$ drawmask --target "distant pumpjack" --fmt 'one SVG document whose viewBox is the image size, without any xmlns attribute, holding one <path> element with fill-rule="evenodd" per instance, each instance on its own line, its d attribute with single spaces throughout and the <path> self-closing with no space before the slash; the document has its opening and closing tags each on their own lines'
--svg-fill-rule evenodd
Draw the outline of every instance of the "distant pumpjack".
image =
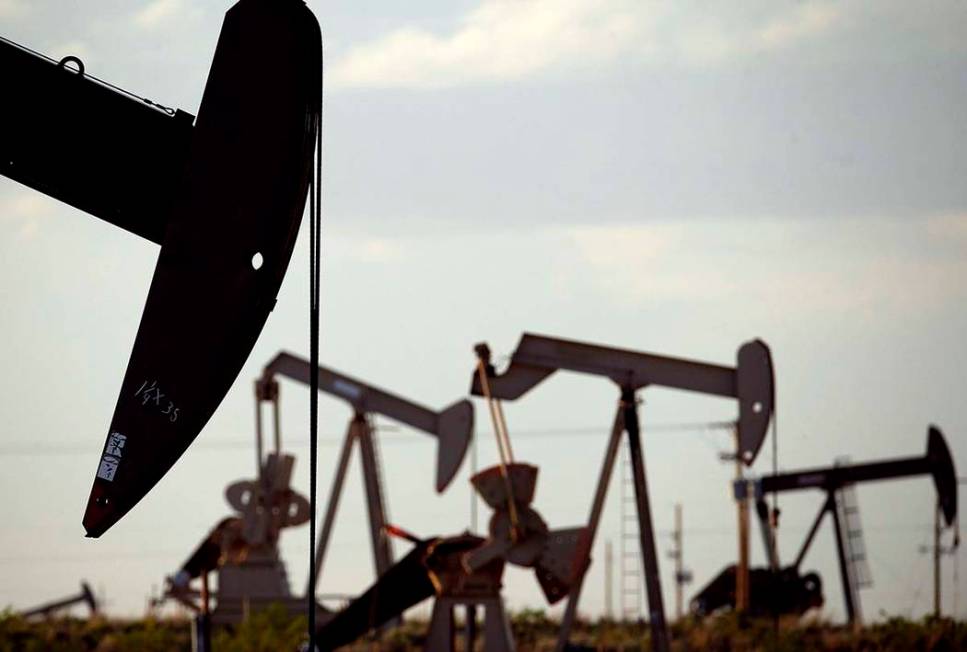
<svg viewBox="0 0 967 652">
<path fill-rule="evenodd" d="M 952 457 L 940 429 L 931 425 L 928 429 L 926 454 L 922 456 L 856 464 L 815 468 L 764 476 L 756 480 L 735 482 L 736 499 L 755 498 L 770 568 L 759 570 L 779 576 L 759 582 L 766 587 L 777 587 L 784 592 L 796 582 L 814 584 L 813 574 L 808 574 L 797 580 L 799 569 L 825 515 L 829 513 L 832 517 L 846 613 L 850 623 L 856 625 L 861 619 L 856 563 L 864 561 L 864 557 L 852 553 L 842 501 L 842 493 L 859 483 L 906 478 L 921 475 L 932 475 L 937 493 L 937 505 L 949 527 L 954 523 L 957 515 L 957 479 Z M 780 571 L 774 533 L 763 501 L 764 495 L 818 488 L 826 493 L 825 499 L 793 563 Z M 693 600 L 693 609 L 699 613 L 709 611 L 716 606 L 725 606 L 719 595 L 729 594 L 725 570 L 719 577 L 723 582 L 724 589 L 713 589 L 714 581 Z M 776 612 L 768 605 L 772 600 L 776 606 L 787 602 L 785 597 L 768 593 L 760 598 L 766 612 Z M 788 612 L 802 612 L 802 603 L 792 599 Z M 798 594 L 808 598 L 812 591 Z"/>
<path fill-rule="evenodd" d="M 386 501 L 381 481 L 381 471 L 371 419 L 374 414 L 384 416 L 433 436 L 437 439 L 435 489 L 441 493 L 451 483 L 466 455 L 472 433 L 474 418 L 472 404 L 467 400 L 461 400 L 438 412 L 326 367 L 320 366 L 316 370 L 319 390 L 349 403 L 353 410 L 346 432 L 315 554 L 317 577 L 321 575 L 353 446 L 358 443 L 369 516 L 369 526 L 376 577 L 383 575 L 393 564 L 392 550 L 387 535 Z M 282 351 L 265 366 L 261 377 L 256 383 L 257 403 L 271 402 L 277 417 L 279 390 L 277 375 L 309 385 L 312 369 L 308 361 Z M 261 432 L 261 408 L 257 405 L 257 430 Z M 274 424 L 278 435 L 278 419 Z"/>
<path fill-rule="evenodd" d="M 90 616 L 96 616 L 99 611 L 99 605 L 93 592 L 86 581 L 81 581 L 81 593 L 20 612 L 19 615 L 24 618 L 30 618 L 36 616 L 48 617 L 57 612 L 82 603 L 88 606 Z"/>
<path fill-rule="evenodd" d="M 593 544 L 622 435 L 627 432 L 634 482 L 641 548 L 650 616 L 653 649 L 666 652 L 669 646 L 641 443 L 636 392 L 649 386 L 662 386 L 739 399 L 739 416 L 737 422 L 738 456 L 747 464 L 751 464 L 762 445 L 772 413 L 774 397 L 772 364 L 769 347 L 758 339 L 740 346 L 735 368 L 524 333 L 505 372 L 498 375 L 488 360 L 486 365 L 489 390 L 495 399 L 517 399 L 559 369 L 606 377 L 618 385 L 620 396 L 613 426 L 588 522 L 588 553 Z M 567 647 L 583 582 L 583 574 L 571 588 L 557 644 L 558 652 Z M 474 373 L 471 390 L 474 395 L 484 395 L 479 374 Z M 484 358 L 489 356 L 487 345 L 479 345 L 478 351 Z"/>
<path fill-rule="evenodd" d="M 279 554 L 278 543 L 282 529 L 303 525 L 309 519 L 309 505 L 307 499 L 289 487 L 295 461 L 294 456 L 277 451 L 267 455 L 256 480 L 239 480 L 228 486 L 224 496 L 237 515 L 223 519 L 209 532 L 176 573 L 168 578 L 164 599 L 175 599 L 207 621 L 209 614 L 208 574 L 217 573 L 217 592 L 212 594 L 216 605 L 211 614 L 211 621 L 217 624 L 240 623 L 249 612 L 255 612 L 275 603 L 282 604 L 292 615 L 305 614 L 307 601 L 291 594 L 285 565 Z M 201 579 L 201 590 L 192 589 L 191 581 Z"/>
</svg>

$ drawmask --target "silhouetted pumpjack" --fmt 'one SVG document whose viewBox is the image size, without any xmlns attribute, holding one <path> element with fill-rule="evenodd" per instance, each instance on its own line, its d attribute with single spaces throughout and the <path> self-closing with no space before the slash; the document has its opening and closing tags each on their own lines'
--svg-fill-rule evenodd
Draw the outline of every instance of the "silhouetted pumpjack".
<svg viewBox="0 0 967 652">
<path fill-rule="evenodd" d="M 48 617 L 55 613 L 73 606 L 73 605 L 82 603 L 87 605 L 91 616 L 97 615 L 99 611 L 99 604 L 92 590 L 86 581 L 81 581 L 81 593 L 49 603 L 22 611 L 18 614 L 24 618 L 30 618 L 36 616 Z"/>
<path fill-rule="evenodd" d="M 305 599 L 291 595 L 284 563 L 279 556 L 278 541 L 282 529 L 306 523 L 309 515 L 309 502 L 289 487 L 295 458 L 282 452 L 279 410 L 279 375 L 308 385 L 312 368 L 307 360 L 282 352 L 266 365 L 260 378 L 255 381 L 257 479 L 236 481 L 226 489 L 226 499 L 239 515 L 223 519 L 204 539 L 176 574 L 169 579 L 166 595 L 206 617 L 208 612 L 206 582 L 200 591 L 190 587 L 190 581 L 216 571 L 219 589 L 213 595 L 216 605 L 210 620 L 216 623 L 239 623 L 246 612 L 253 612 L 275 602 L 286 606 L 292 614 L 305 613 Z M 392 565 L 391 551 L 385 532 L 385 511 L 369 415 L 382 414 L 438 437 L 436 489 L 442 490 L 451 482 L 465 455 L 473 427 L 473 408 L 469 401 L 461 400 L 439 413 L 320 365 L 317 369 L 319 390 L 347 400 L 354 408 L 317 552 L 317 569 L 321 567 L 353 444 L 360 443 L 378 576 Z M 263 457 L 262 404 L 272 404 L 274 451 Z M 317 604 L 317 622 L 325 622 L 333 613 Z"/>
<path fill-rule="evenodd" d="M 842 508 L 838 508 L 841 493 L 859 483 L 905 478 L 920 475 L 931 475 L 937 492 L 937 504 L 948 526 L 954 525 L 957 513 L 957 479 L 953 460 L 940 429 L 931 425 L 928 429 L 926 454 L 920 457 L 904 458 L 865 463 L 814 468 L 763 476 L 756 480 L 735 482 L 735 496 L 741 500 L 754 496 L 758 504 L 758 513 L 771 565 L 767 572 L 780 574 L 778 579 L 761 583 L 764 588 L 779 586 L 781 590 L 794 593 L 789 582 L 784 583 L 782 577 L 796 576 L 827 512 L 832 516 L 847 619 L 854 624 L 860 621 L 859 597 L 853 558 L 849 554 L 850 544 Z M 763 499 L 766 494 L 818 489 L 826 492 L 826 497 L 793 563 L 779 571 L 778 550 L 769 548 L 775 540 Z M 693 609 L 699 613 L 706 613 L 720 606 L 734 606 L 734 573 L 731 588 L 717 582 L 728 575 L 728 568 L 693 599 Z M 753 586 L 753 604 L 761 605 L 757 610 L 772 613 L 802 613 L 801 605 L 796 600 L 768 593 L 757 595 Z M 788 612 L 780 607 L 787 602 L 791 603 Z M 729 604 L 722 597 L 732 595 L 733 599 Z M 809 579 L 811 573 L 801 579 Z"/>
<path fill-rule="evenodd" d="M 348 402 L 353 409 L 334 477 L 327 508 L 315 553 L 317 579 L 322 573 L 324 560 L 332 532 L 353 445 L 358 443 L 369 516 L 370 533 L 376 577 L 382 576 L 393 563 L 391 546 L 386 534 L 386 502 L 381 481 L 381 472 L 371 417 L 380 414 L 437 438 L 435 489 L 439 494 L 451 483 L 466 455 L 473 429 L 474 417 L 472 404 L 465 398 L 438 412 L 329 368 L 320 365 L 316 370 L 319 390 Z M 277 375 L 309 385 L 312 369 L 308 361 L 283 351 L 264 367 L 262 376 L 256 383 L 256 395 L 258 403 L 271 402 L 277 416 L 279 391 Z M 261 432 L 261 409 L 257 405 L 257 431 Z M 277 438 L 279 426 L 277 418 L 275 424 Z"/>
<path fill-rule="evenodd" d="M 321 104 L 321 35 L 316 19 L 301 0 L 240 0 L 226 14 L 195 126 L 190 115 L 120 91 L 90 76 L 76 56 L 55 62 L 2 39 L 0 43 L 0 74 L 4 98 L 0 105 L 0 173 L 162 246 L 83 521 L 88 536 L 99 537 L 124 515 L 159 481 L 201 431 L 238 375 L 276 301 L 297 236 L 310 183 Z"/>
<path fill-rule="evenodd" d="M 169 578 L 165 598 L 174 599 L 196 612 L 206 616 L 209 612 L 207 584 L 207 574 L 217 572 L 217 591 L 214 595 L 216 606 L 210 615 L 213 623 L 240 623 L 247 613 L 258 611 L 272 604 L 283 604 L 292 615 L 305 614 L 306 600 L 291 594 L 285 566 L 279 555 L 278 542 L 282 529 L 303 525 L 309 518 L 309 501 L 289 487 L 295 460 L 293 456 L 277 451 L 266 456 L 257 480 L 237 480 L 226 489 L 225 498 L 238 515 L 223 519 L 209 533 L 188 558 L 176 574 Z M 202 591 L 191 589 L 190 581 L 202 578 Z"/>
<path fill-rule="evenodd" d="M 489 348 L 480 344 L 477 351 L 484 361 L 489 392 L 496 399 L 516 399 L 560 369 L 606 377 L 617 384 L 620 394 L 615 418 L 588 524 L 588 553 L 592 547 L 622 434 L 627 432 L 635 487 L 641 548 L 649 607 L 653 648 L 660 652 L 666 652 L 669 648 L 640 437 L 636 392 L 652 384 L 739 399 L 738 433 L 739 455 L 748 465 L 752 463 L 765 437 L 773 409 L 773 375 L 770 352 L 765 343 L 759 340 L 748 342 L 739 349 L 736 368 L 697 362 L 525 333 L 504 372 L 498 375 L 489 361 Z M 559 651 L 567 647 L 584 576 L 572 585 L 557 645 Z M 486 391 L 479 374 L 474 373 L 471 392 L 481 396 Z"/>
</svg>

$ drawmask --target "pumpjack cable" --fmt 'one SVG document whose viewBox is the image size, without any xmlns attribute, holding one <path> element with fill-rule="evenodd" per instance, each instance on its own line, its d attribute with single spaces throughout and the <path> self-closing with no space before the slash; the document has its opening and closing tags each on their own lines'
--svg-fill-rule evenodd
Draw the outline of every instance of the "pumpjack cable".
<svg viewBox="0 0 967 652">
<path fill-rule="evenodd" d="M 78 71 L 86 78 L 120 93 L 128 96 L 133 99 L 138 100 L 163 112 L 169 115 L 174 115 L 176 110 L 149 99 L 90 74 L 82 68 Z M 59 61 L 49 56 L 0 35 L 0 42 L 6 43 L 26 52 L 60 66 L 70 59 L 80 62 L 80 59 L 76 56 L 63 59 Z M 79 65 L 83 66 L 82 61 Z"/>
<path fill-rule="evenodd" d="M 316 535 L 316 506 L 318 450 L 318 395 L 319 339 L 321 266 L 322 166 L 322 83 L 320 79 L 320 91 L 318 113 L 313 117 L 315 132 L 314 174 L 310 182 L 310 243 L 309 250 L 310 284 L 309 310 L 310 368 L 315 372 L 310 374 L 310 479 L 309 500 L 310 504 L 309 535 L 309 579 L 306 598 L 308 611 L 308 652 L 316 652 L 316 565 L 314 552 Z"/>
<path fill-rule="evenodd" d="M 511 531 L 511 539 L 516 541 L 520 532 L 520 522 L 517 512 L 513 488 L 509 475 L 508 467 L 514 460 L 505 418 L 499 400 L 493 397 L 490 387 L 486 364 L 482 356 L 478 361 L 477 369 L 482 392 L 487 402 L 493 424 L 500 456 L 499 468 L 507 496 L 508 510 L 512 526 Z"/>
</svg>

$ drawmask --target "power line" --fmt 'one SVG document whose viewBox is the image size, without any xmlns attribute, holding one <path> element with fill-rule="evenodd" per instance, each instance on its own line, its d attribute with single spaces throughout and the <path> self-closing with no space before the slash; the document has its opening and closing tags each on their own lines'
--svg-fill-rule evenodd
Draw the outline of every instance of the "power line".
<svg viewBox="0 0 967 652">
<path fill-rule="evenodd" d="M 0 447 L 0 456 L 56 456 L 82 454 L 92 450 L 90 446 L 78 444 L 59 444 L 53 443 L 39 445 L 35 442 L 16 442 L 11 445 Z M 530 438 L 566 436 L 581 436 L 606 435 L 606 429 L 599 426 L 584 426 L 580 427 L 555 427 L 514 430 L 513 437 Z M 733 427 L 733 422 L 673 422 L 653 425 L 646 428 L 650 432 L 702 432 Z M 219 450 L 248 449 L 252 444 L 248 438 L 217 440 L 197 440 L 192 446 L 192 450 Z M 433 442 L 428 438 L 387 439 L 380 443 L 390 445 L 405 445 Z M 319 446 L 335 446 L 341 443 L 342 433 L 320 434 Z M 308 439 L 296 439 L 288 439 L 289 448 L 309 446 Z M 404 430 L 396 426 L 384 425 L 376 428 L 377 431 L 394 432 Z"/>
</svg>

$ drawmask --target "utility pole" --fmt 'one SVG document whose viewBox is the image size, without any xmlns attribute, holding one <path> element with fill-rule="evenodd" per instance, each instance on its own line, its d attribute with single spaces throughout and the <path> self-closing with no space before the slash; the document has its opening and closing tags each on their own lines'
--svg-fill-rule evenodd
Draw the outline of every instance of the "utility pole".
<svg viewBox="0 0 967 652">
<path fill-rule="evenodd" d="M 676 602 L 676 620 L 681 620 L 683 613 L 683 578 L 682 558 L 683 554 L 682 527 L 682 511 L 681 504 L 675 504 L 675 526 L 674 535 L 675 548 L 674 552 L 675 566 Z"/>
<path fill-rule="evenodd" d="M 691 571 L 684 568 L 683 541 L 682 508 L 681 504 L 675 504 L 675 526 L 673 534 L 674 548 L 669 554 L 675 561 L 676 610 L 676 620 L 680 620 L 684 614 L 684 587 L 692 581 L 692 575 Z"/>
<path fill-rule="evenodd" d="M 674 518 L 675 523 L 673 535 L 674 548 L 670 555 L 675 560 L 675 582 L 676 592 L 675 596 L 676 612 L 676 620 L 680 620 L 683 615 L 683 594 L 684 584 L 690 580 L 683 568 L 683 547 L 682 524 L 682 505 L 679 503 L 675 505 Z"/>
<path fill-rule="evenodd" d="M 941 549 L 941 525 L 940 506 L 939 499 L 934 511 L 934 544 L 933 548 L 934 592 L 934 618 L 939 619 L 941 615 L 941 578 L 940 571 L 942 550 Z"/>
<path fill-rule="evenodd" d="M 957 593 L 958 582 L 957 573 L 956 556 L 959 545 L 959 532 L 954 528 L 953 539 L 949 545 L 944 547 L 942 537 L 943 533 L 942 510 L 938 500 L 933 529 L 933 546 L 920 546 L 919 550 L 921 554 L 931 553 L 933 562 L 934 604 L 933 613 L 935 618 L 940 618 L 942 614 L 942 583 L 941 566 L 944 555 L 954 555 L 954 584 L 955 590 L 952 614 L 955 618 L 958 610 Z"/>
<path fill-rule="evenodd" d="M 612 586 L 613 578 L 613 561 L 612 542 L 608 539 L 605 543 L 605 618 L 609 621 L 613 620 Z"/>
</svg>

